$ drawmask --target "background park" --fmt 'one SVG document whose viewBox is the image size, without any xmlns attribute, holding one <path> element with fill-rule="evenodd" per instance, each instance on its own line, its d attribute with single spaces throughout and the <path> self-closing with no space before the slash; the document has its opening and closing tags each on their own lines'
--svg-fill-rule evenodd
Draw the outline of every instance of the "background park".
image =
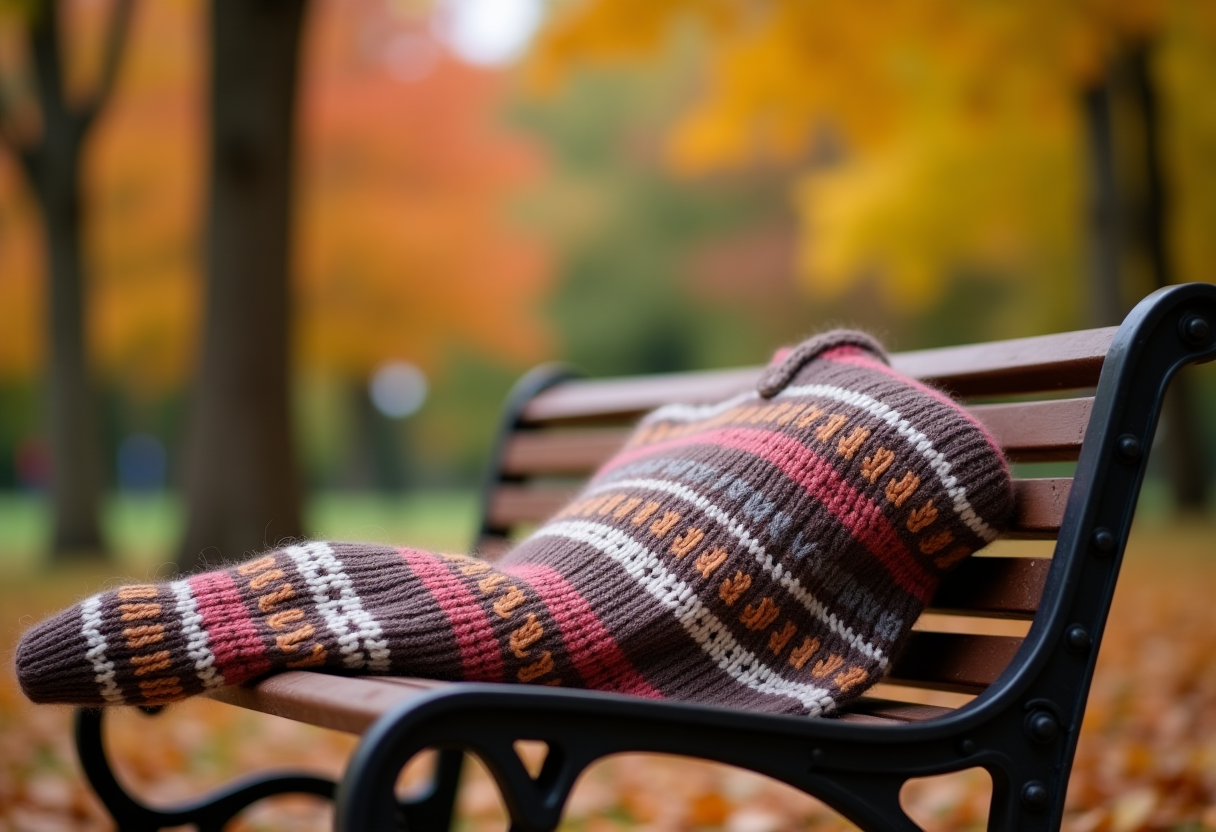
<svg viewBox="0 0 1216 832">
<path fill-rule="evenodd" d="M 473 532 L 478 474 L 494 436 L 498 407 L 514 379 L 539 361 L 566 360 L 594 376 L 761 364 L 775 347 L 839 322 L 865 327 L 899 350 L 1115 324 L 1141 296 L 1169 283 L 1215 280 L 1216 238 L 1216 6 L 1196 0 L 1092 0 L 1083 4 L 884 0 L 878 3 L 694 0 L 0 0 L 0 830 L 109 829 L 74 765 L 68 709 L 29 706 L 12 678 L 12 647 L 29 623 L 121 579 L 159 579 L 296 536 L 372 540 L 464 551 Z M 1164 414 L 1083 730 L 1064 826 L 1070 832 L 1216 828 L 1216 515 L 1216 372 L 1211 365 L 1184 373 Z M 577 789 L 564 828 L 768 832 L 848 826 L 812 799 L 747 773 L 690 761 L 635 757 L 601 763 Z M 266 765 L 302 764 L 333 776 L 352 750 L 350 737 L 191 701 L 148 730 L 145 716 L 126 712 L 110 727 L 121 776 L 149 800 L 171 801 Z M 904 798 L 928 832 L 982 827 L 989 785 L 968 774 L 913 784 Z M 325 829 L 328 809 L 318 801 L 280 799 L 247 813 L 241 829 Z M 504 829 L 504 814 L 487 776 L 474 770 L 461 797 L 460 829 Z"/>
</svg>

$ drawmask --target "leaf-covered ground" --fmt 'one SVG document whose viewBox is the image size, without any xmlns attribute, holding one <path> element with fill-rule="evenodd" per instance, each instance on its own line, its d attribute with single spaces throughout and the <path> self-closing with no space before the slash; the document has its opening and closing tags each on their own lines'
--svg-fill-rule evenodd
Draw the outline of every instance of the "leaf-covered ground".
<svg viewBox="0 0 1216 832">
<path fill-rule="evenodd" d="M 1065 832 L 1132 832 L 1161 829 L 1216 829 L 1216 539 L 1216 526 L 1195 523 L 1137 528 L 1132 541 L 1102 651 L 1068 795 Z M 587 772 L 571 800 L 564 829 L 591 832 L 618 830 L 721 830 L 743 832 L 847 828 L 837 816 L 799 792 L 748 773 L 699 762 L 638 755 L 607 760 Z M 204 702 L 187 702 L 156 718 L 121 711 L 110 720 L 109 741 L 123 781 L 150 801 L 164 803 L 194 795 L 235 775 L 273 766 L 302 766 L 333 776 L 340 771 L 354 744 L 350 737 Z M 76 574 L 41 580 L 6 578 L 0 588 L 0 832 L 113 828 L 77 772 L 70 744 L 70 710 L 26 704 L 11 672 L 13 644 L 23 625 L 98 588 L 95 581 Z M 972 772 L 908 784 L 904 805 L 929 832 L 982 827 L 990 789 L 986 773 Z M 275 800 L 250 810 L 236 826 L 244 830 L 308 830 L 328 828 L 328 808 L 320 801 L 300 798 Z M 460 828 L 477 832 L 505 829 L 503 812 L 491 782 L 479 768 L 468 775 L 460 800 Z"/>
</svg>

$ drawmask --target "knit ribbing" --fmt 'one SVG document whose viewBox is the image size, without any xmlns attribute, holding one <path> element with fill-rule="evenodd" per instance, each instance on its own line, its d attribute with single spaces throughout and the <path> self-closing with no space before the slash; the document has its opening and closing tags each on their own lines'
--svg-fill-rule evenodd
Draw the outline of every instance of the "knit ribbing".
<svg viewBox="0 0 1216 832">
<path fill-rule="evenodd" d="M 948 397 L 891 370 L 875 341 L 860 333 L 834 332 L 812 339 L 778 358 L 754 392 L 712 406 L 671 405 L 652 413 L 573 501 L 496 565 L 471 557 L 357 544 L 307 543 L 269 552 L 243 564 L 165 584 L 139 584 L 99 594 L 31 629 L 17 651 L 22 689 L 35 701 L 86 704 L 157 704 L 288 668 L 580 687 L 781 713 L 825 715 L 856 696 L 885 674 L 945 571 L 998 534 L 1012 511 L 1012 487 L 1001 452 L 982 426 Z"/>
</svg>

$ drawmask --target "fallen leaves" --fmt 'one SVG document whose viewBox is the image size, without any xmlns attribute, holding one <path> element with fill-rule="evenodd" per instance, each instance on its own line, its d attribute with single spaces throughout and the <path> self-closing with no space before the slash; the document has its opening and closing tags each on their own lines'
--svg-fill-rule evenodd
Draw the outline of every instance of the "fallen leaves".
<svg viewBox="0 0 1216 832">
<path fill-rule="evenodd" d="M 1216 528 L 1207 524 L 1136 531 L 1102 646 L 1067 799 L 1063 832 L 1132 832 L 1216 829 L 1216 661 L 1216 604 L 1210 603 L 1216 568 L 1210 557 Z M 621 755 L 597 764 L 583 774 L 566 809 L 563 832 L 718 830 L 725 832 L 832 831 L 853 828 L 835 813 L 795 789 L 751 773 L 711 763 L 653 755 Z M 273 767 L 303 768 L 336 778 L 356 743 L 354 738 L 205 701 L 188 701 L 152 718 L 126 709 L 112 714 L 106 738 L 121 781 L 148 802 L 163 805 L 186 799 L 240 775 Z M 79 773 L 72 748 L 69 709 L 28 705 L 13 680 L 10 660 L 0 675 L 0 832 L 111 829 L 112 825 Z M 903 805 L 927 832 L 983 829 L 992 785 L 985 771 L 974 769 L 942 777 L 911 781 L 902 792 Z M 0 652 L 10 657 L 19 617 L 27 622 L 78 597 L 79 581 L 65 580 L 50 588 L 8 580 L 0 595 L 5 621 Z M 234 831 L 327 829 L 333 817 L 327 803 L 309 798 L 281 798 L 252 808 L 234 826 Z M 506 828 L 504 808 L 491 778 L 478 763 L 469 766 L 458 804 L 460 832 L 499 832 Z M 425 762 L 407 768 L 400 787 L 420 784 L 426 776 Z M 521 749 L 532 769 L 543 759 L 544 748 Z"/>
</svg>

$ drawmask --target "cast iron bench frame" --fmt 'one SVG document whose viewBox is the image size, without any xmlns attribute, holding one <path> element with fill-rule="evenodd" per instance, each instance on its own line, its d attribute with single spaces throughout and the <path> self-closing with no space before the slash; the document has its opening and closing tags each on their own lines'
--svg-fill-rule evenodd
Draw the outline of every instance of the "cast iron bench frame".
<svg viewBox="0 0 1216 832">
<path fill-rule="evenodd" d="M 555 829 L 576 777 L 595 760 L 622 752 L 650 752 L 705 758 L 758 772 L 805 790 L 866 830 L 920 830 L 900 807 L 900 789 L 910 779 L 982 766 L 993 779 L 990 830 L 1057 830 L 1085 703 L 1168 379 L 1183 365 L 1216 359 L 1216 285 L 1190 284 L 1159 290 L 1140 303 L 1119 327 L 899 354 L 894 366 L 969 399 L 1004 396 L 1007 402 L 974 406 L 1015 461 L 1077 460 L 1074 477 L 1017 480 L 1018 510 L 1012 537 L 1056 538 L 1051 559 L 973 557 L 944 582 L 929 612 L 960 616 L 959 621 L 1028 620 L 1026 636 L 919 632 L 890 673 L 903 690 L 934 689 L 976 694 L 959 708 L 947 708 L 870 695 L 836 719 L 804 719 L 555 688 L 286 673 L 212 694 L 217 700 L 363 735 L 340 784 L 303 774 L 263 775 L 172 810 L 151 808 L 130 795 L 116 780 L 103 751 L 101 711 L 78 711 L 75 740 L 86 775 L 122 830 L 153 830 L 192 822 L 205 832 L 219 829 L 246 805 L 272 794 L 302 792 L 335 798 L 337 827 L 348 832 L 400 829 L 429 832 L 448 829 L 464 752 L 477 753 L 498 782 L 515 832 Z M 509 399 L 485 494 L 478 548 L 493 555 L 520 526 L 541 520 L 571 494 L 571 476 L 590 472 L 620 444 L 627 421 L 662 401 L 711 401 L 753 386 L 759 369 L 600 381 L 576 380 L 567 370 L 549 367 L 525 376 Z M 402 765 L 426 748 L 440 748 L 429 792 L 405 802 L 392 791 Z M 537 777 L 530 776 L 514 748 L 519 740 L 543 740 L 549 750 Z"/>
</svg>

